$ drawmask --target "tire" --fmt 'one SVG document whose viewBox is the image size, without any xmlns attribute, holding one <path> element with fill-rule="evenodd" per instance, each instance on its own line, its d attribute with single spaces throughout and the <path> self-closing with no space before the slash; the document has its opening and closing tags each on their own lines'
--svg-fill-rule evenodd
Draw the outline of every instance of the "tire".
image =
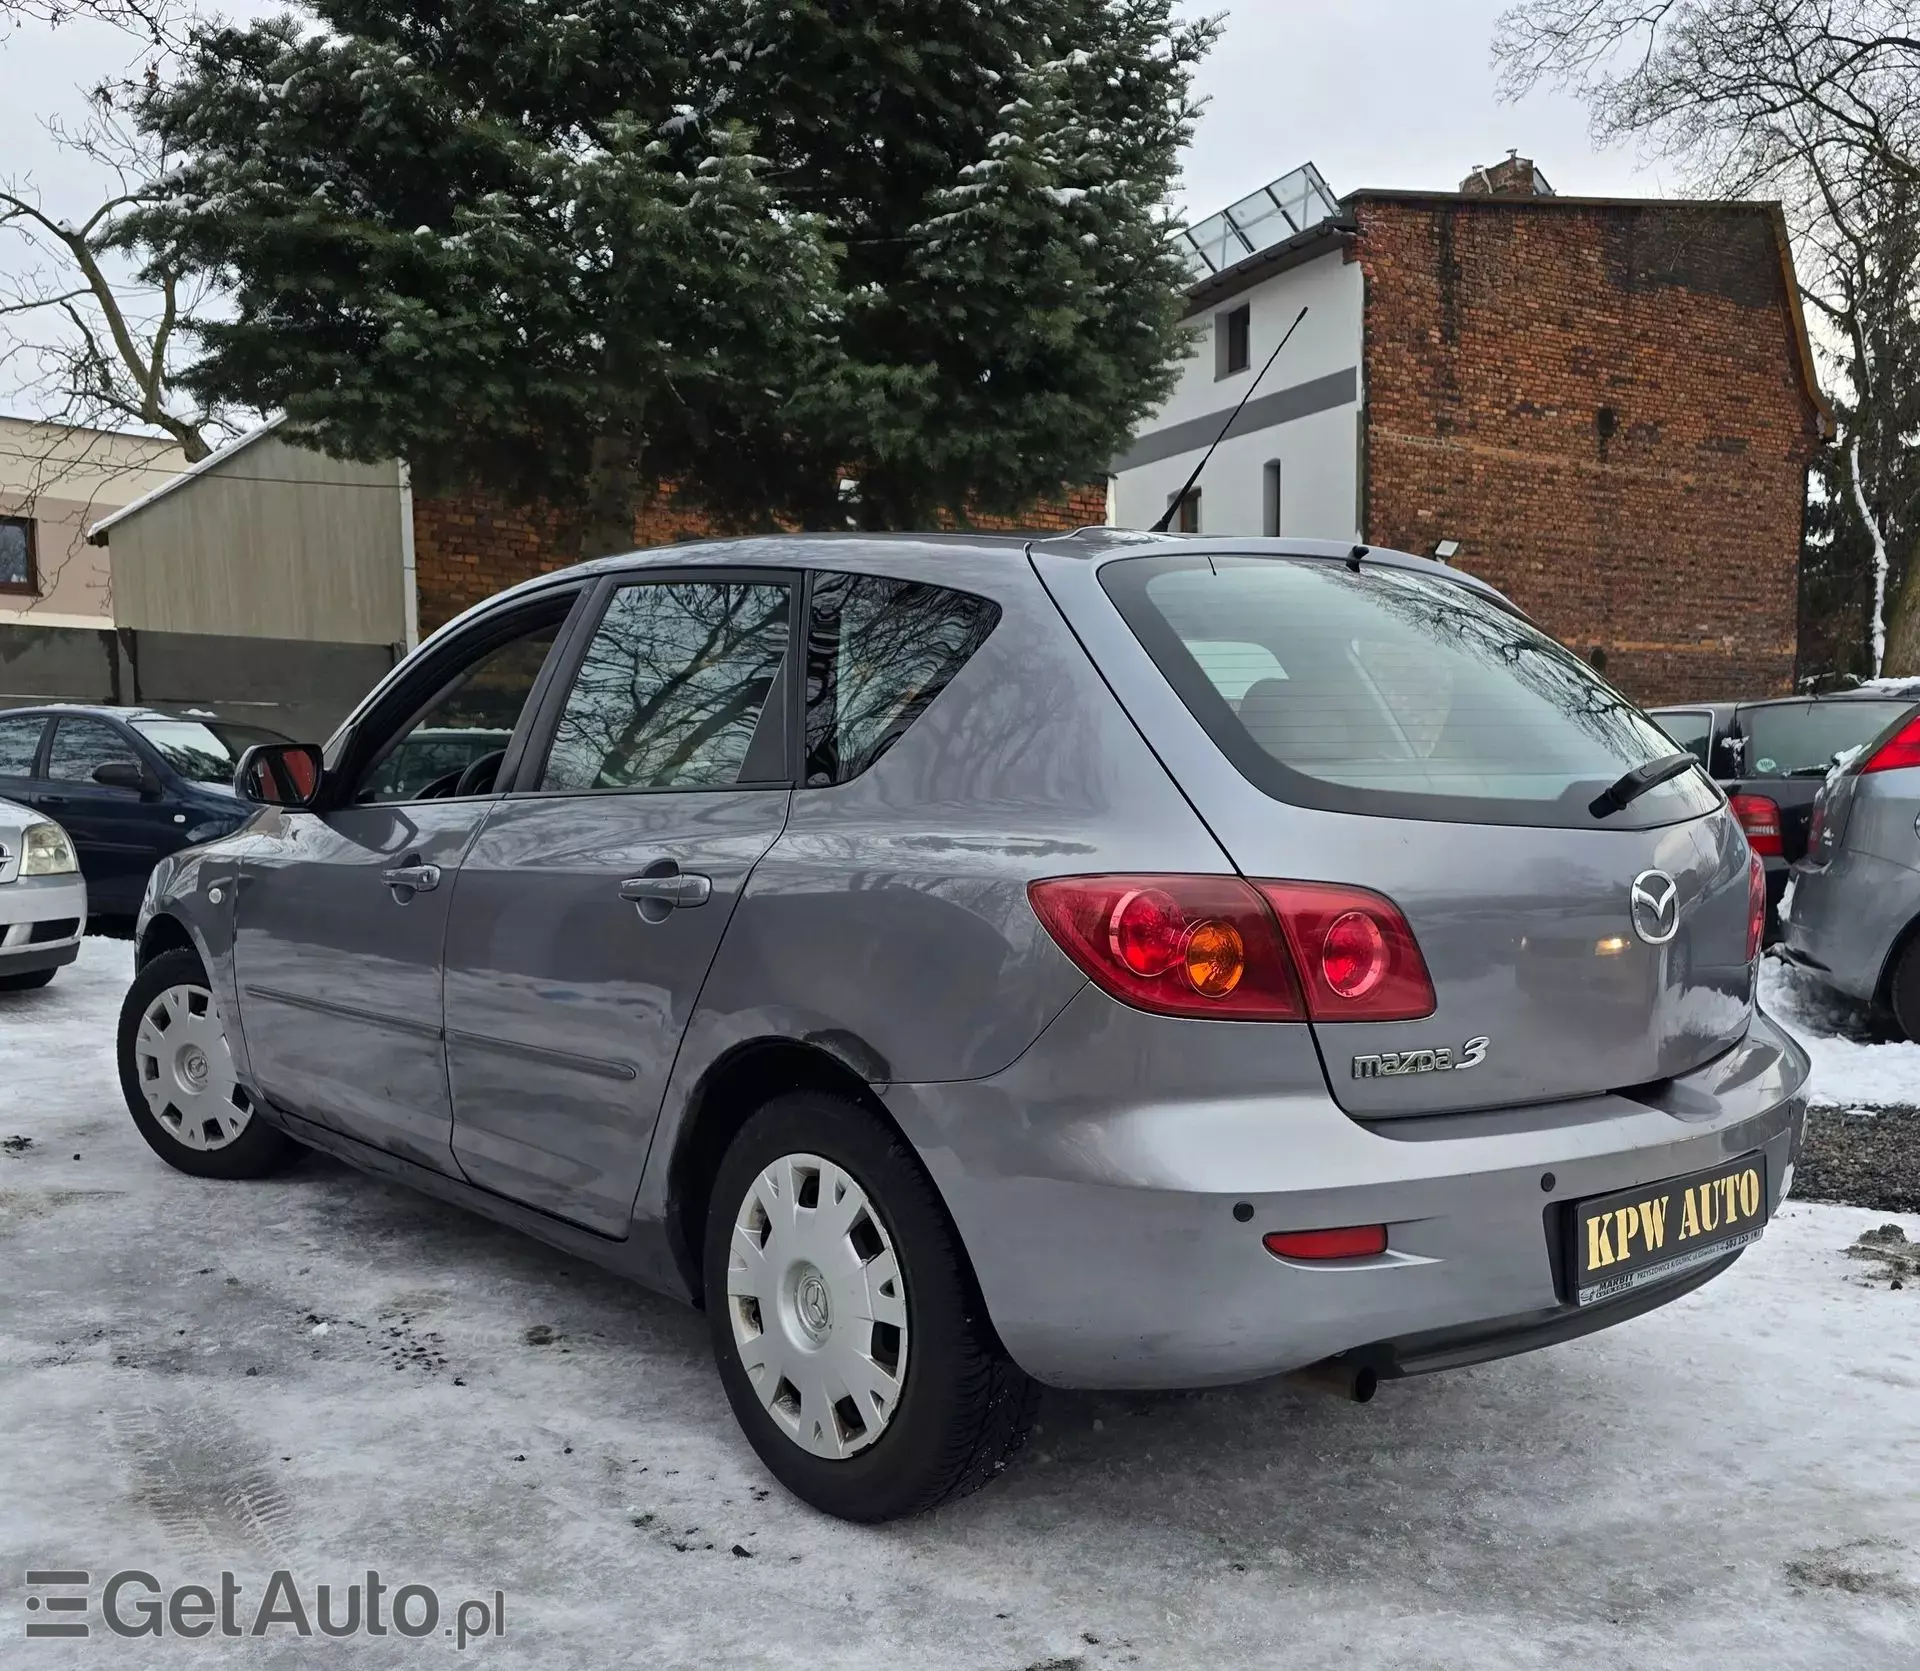
<svg viewBox="0 0 1920 1671">
<path fill-rule="evenodd" d="M 748 1119 L 721 1161 L 710 1200 L 703 1263 L 707 1311 L 719 1373 L 737 1420 L 764 1464 L 791 1493 L 830 1516 L 868 1524 L 914 1514 L 973 1491 L 1000 1471 L 1024 1441 L 1040 1389 L 1006 1358 L 985 1315 L 965 1252 L 918 1160 L 886 1123 L 847 1099 L 812 1091 L 775 1098 Z M 832 1362 L 853 1362 L 870 1405 L 805 1395 L 832 1386 Z M 840 1209 L 860 1197 L 847 1229 L 836 1236 L 798 1213 Z M 801 1203 L 787 1232 L 764 1212 L 771 1179 L 777 1199 Z M 763 1307 L 757 1295 L 729 1293 L 729 1268 L 737 1257 L 743 1269 L 734 1286 L 779 1297 Z M 764 1223 L 768 1263 L 748 1270 L 754 1243 Z M 880 1403 L 882 1385 L 895 1389 L 889 1409 Z M 819 1267 L 799 1255 L 826 1250 Z"/>
<path fill-rule="evenodd" d="M 301 1155 L 300 1145 L 258 1117 L 245 1090 L 236 1085 L 222 1017 L 197 953 L 180 948 L 157 957 L 138 971 L 122 1005 L 117 1034 L 117 1056 L 123 1093 L 135 1125 L 154 1152 L 177 1170 L 202 1178 L 258 1179 L 281 1171 Z M 161 1027 L 156 1011 L 169 1017 Z"/>
<path fill-rule="evenodd" d="M 50 968 L 34 971 L 0 976 L 0 992 L 27 991 L 45 988 L 53 979 L 58 969 Z"/>
<path fill-rule="evenodd" d="M 1897 960 L 1888 983 L 1887 992 L 1888 1007 L 1898 1027 L 1908 1040 L 1920 1043 L 1920 934 L 1911 937 Z"/>
</svg>

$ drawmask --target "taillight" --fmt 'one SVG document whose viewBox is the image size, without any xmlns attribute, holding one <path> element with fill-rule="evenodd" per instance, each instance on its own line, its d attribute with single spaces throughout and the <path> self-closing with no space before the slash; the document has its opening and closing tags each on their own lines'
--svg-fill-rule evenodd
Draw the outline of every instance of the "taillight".
<svg viewBox="0 0 1920 1671">
<path fill-rule="evenodd" d="M 1159 1014 L 1227 1019 L 1304 1020 L 1300 988 L 1278 930 L 1259 895 L 1247 882 L 1228 876 L 1096 875 L 1035 881 L 1027 888 L 1033 908 L 1053 939 L 1097 986 L 1125 1003 Z"/>
<path fill-rule="evenodd" d="M 1751 962 L 1758 957 L 1762 945 L 1767 907 L 1766 873 L 1761 859 L 1756 854 L 1749 857 L 1749 890 L 1746 959 Z"/>
<path fill-rule="evenodd" d="M 1243 880 L 1227 876 L 1103 875 L 1033 881 L 1027 890 L 1036 913 L 1053 938 L 1093 982 L 1116 999 L 1156 1013 L 1227 1019 L 1377 1021 L 1423 1018 L 1436 1008 L 1432 982 L 1410 928 L 1393 902 L 1369 891 L 1335 884 Z"/>
<path fill-rule="evenodd" d="M 1753 853 L 1763 856 L 1784 857 L 1780 808 L 1771 798 L 1755 794 L 1741 793 L 1730 797 L 1731 808 L 1744 830 Z"/>
<path fill-rule="evenodd" d="M 1434 989 L 1422 953 L 1401 911 L 1388 899 L 1371 891 L 1335 884 L 1263 881 L 1256 884 L 1285 928 L 1297 968 L 1302 972 L 1309 1015 L 1319 1021 L 1410 1020 L 1432 1015 L 1436 1005 Z"/>
<path fill-rule="evenodd" d="M 1916 714 L 1870 756 L 1858 769 L 1863 773 L 1868 773 L 1920 766 L 1920 714 Z"/>
</svg>

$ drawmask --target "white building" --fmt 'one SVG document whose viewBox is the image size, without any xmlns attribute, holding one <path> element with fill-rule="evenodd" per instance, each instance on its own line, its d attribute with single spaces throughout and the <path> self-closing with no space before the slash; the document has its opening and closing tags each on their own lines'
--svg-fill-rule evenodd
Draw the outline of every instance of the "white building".
<svg viewBox="0 0 1920 1671">
<path fill-rule="evenodd" d="M 1163 514 L 1256 378 L 1258 385 L 1173 526 L 1189 531 L 1343 539 L 1361 537 L 1364 284 L 1360 266 L 1350 258 L 1351 227 L 1318 171 L 1309 163 L 1184 233 L 1196 279 L 1190 294 L 1193 347 L 1169 400 L 1112 467 L 1109 519 L 1119 526 L 1146 528 Z M 1309 311 L 1263 378 L 1261 370 L 1304 306 Z"/>
</svg>

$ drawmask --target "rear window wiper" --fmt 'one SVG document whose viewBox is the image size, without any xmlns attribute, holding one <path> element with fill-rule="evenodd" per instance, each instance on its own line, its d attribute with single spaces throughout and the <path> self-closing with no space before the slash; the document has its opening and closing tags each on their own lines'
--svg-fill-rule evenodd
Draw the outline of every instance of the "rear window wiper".
<svg viewBox="0 0 1920 1671">
<path fill-rule="evenodd" d="M 1675 778 L 1699 763 L 1692 753 L 1678 753 L 1654 759 L 1624 774 L 1590 803 L 1589 812 L 1596 818 L 1604 818 L 1624 808 L 1640 796 L 1659 785 Z"/>
</svg>

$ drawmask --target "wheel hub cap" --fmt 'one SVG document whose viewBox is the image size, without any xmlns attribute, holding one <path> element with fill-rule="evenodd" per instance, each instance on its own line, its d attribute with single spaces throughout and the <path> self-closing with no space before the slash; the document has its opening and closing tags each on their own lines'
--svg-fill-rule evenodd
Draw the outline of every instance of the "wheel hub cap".
<svg viewBox="0 0 1920 1671">
<path fill-rule="evenodd" d="M 165 988 L 152 999 L 140 1018 L 133 1045 L 134 1069 L 147 1106 L 164 1131 L 188 1148 L 203 1151 L 222 1149 L 238 1139 L 251 1121 L 251 1102 L 236 1077 L 221 1015 L 208 987 L 188 984 Z"/>
<path fill-rule="evenodd" d="M 820 1457 L 842 1459 L 872 1445 L 892 1419 L 904 1384 L 909 1346 L 904 1285 L 889 1234 L 860 1183 L 834 1163 L 812 1154 L 785 1155 L 754 1179 L 735 1215 L 727 1277 L 729 1315 L 743 1368 L 771 1418 L 798 1446 Z"/>
<path fill-rule="evenodd" d="M 803 1262 L 796 1266 L 797 1278 L 795 1292 L 796 1308 L 801 1326 L 808 1336 L 816 1342 L 824 1340 L 831 1330 L 831 1304 L 830 1293 L 824 1278 L 812 1267 Z"/>
</svg>

